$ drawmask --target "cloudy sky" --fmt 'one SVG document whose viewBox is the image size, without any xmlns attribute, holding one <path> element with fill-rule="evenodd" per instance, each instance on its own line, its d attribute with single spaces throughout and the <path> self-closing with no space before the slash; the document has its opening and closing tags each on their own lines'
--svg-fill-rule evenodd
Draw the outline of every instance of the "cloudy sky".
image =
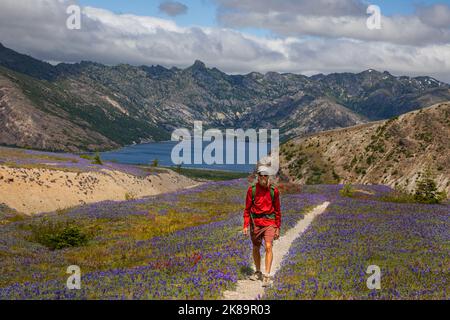
<svg viewBox="0 0 450 320">
<path fill-rule="evenodd" d="M 371 68 L 381 71 L 387 70 L 395 75 L 429 75 L 450 83 L 450 1 L 368 0 L 195 0 L 166 1 L 153 0 L 0 0 L 0 42 L 13 49 L 53 63 L 89 60 L 111 65 L 121 63 L 186 67 L 190 65 L 197 59 L 202 60 L 209 67 L 216 67 L 225 72 L 243 74 L 253 71 L 265 72 L 270 71 L 299 73 L 310 75 L 317 73 L 346 72 L 359 72 Z M 71 5 L 79 5 L 81 12 L 81 27 L 78 31 L 67 28 L 67 8 Z M 366 23 L 371 14 L 366 12 L 369 5 L 377 5 L 381 11 L 381 29 L 369 29 Z"/>
</svg>

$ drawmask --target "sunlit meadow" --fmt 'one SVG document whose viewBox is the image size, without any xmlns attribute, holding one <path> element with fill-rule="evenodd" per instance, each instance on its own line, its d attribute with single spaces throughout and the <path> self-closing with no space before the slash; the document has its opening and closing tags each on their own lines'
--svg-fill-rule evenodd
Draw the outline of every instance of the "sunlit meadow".
<svg viewBox="0 0 450 320">
<path fill-rule="evenodd" d="M 389 188 L 382 186 L 359 186 L 360 194 L 353 198 L 343 198 L 338 194 L 339 186 L 308 187 L 309 191 L 327 195 L 331 202 L 326 211 L 313 222 L 306 232 L 293 243 L 288 254 L 274 280 L 274 286 L 265 293 L 264 299 L 448 299 L 450 292 L 450 205 L 401 204 L 380 201 L 386 193 L 392 192 Z M 371 274 L 366 273 L 369 265 L 378 265 L 381 271 L 381 289 L 368 289 L 366 282 Z"/>
<path fill-rule="evenodd" d="M 0 240 L 1 269 L 0 298 L 7 299 L 207 299 L 218 299 L 224 290 L 234 288 L 237 280 L 245 277 L 250 271 L 250 241 L 241 234 L 243 205 L 248 182 L 244 179 L 224 182 L 211 182 L 192 189 L 130 201 L 118 202 L 109 201 L 27 218 L 3 210 L 2 236 Z M 88 244 L 84 246 L 53 251 L 30 240 L 30 226 L 43 221 L 71 221 L 91 237 Z M 283 197 L 283 232 L 302 218 L 305 211 L 325 200 L 319 194 L 288 194 Z M 69 265 L 79 265 L 82 272 L 81 290 L 67 290 L 66 285 L 66 270 Z"/>
<path fill-rule="evenodd" d="M 246 179 L 228 181 L 208 182 L 191 189 L 139 199 L 119 202 L 107 201 L 29 217 L 18 213 L 4 206 L 0 206 L 0 299 L 219 299 L 224 291 L 235 288 L 237 280 L 245 278 L 251 271 L 251 242 L 241 234 L 245 194 L 249 183 Z M 343 185 L 305 186 L 300 189 L 280 185 L 282 212 L 282 235 L 303 217 L 304 213 L 325 201 L 332 202 L 327 210 L 317 218 L 302 236 L 296 240 L 275 279 L 274 287 L 266 291 L 265 299 L 448 299 L 450 236 L 450 204 L 432 205 L 391 203 L 383 201 L 392 190 L 383 186 L 358 186 L 354 198 L 344 198 L 338 194 Z M 0 161 L 4 165 L 40 167 L 45 166 L 66 170 L 95 171 L 107 167 L 140 176 L 154 174 L 156 170 L 109 163 L 99 166 L 86 159 L 71 155 L 4 149 Z M 82 246 L 53 250 L 35 241 L 32 236 L 33 227 L 46 222 L 68 222 L 88 236 L 88 243 Z M 381 266 L 381 290 L 370 290 L 366 288 L 367 267 L 373 264 Z M 66 288 L 67 268 L 70 264 L 81 267 L 81 290 L 70 290 Z"/>
</svg>

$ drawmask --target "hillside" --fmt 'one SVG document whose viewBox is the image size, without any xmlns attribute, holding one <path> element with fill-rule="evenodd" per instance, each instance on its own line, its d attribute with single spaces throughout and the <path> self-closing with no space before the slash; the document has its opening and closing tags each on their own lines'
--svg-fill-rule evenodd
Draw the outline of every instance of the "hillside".
<svg viewBox="0 0 450 320">
<path fill-rule="evenodd" d="M 159 168 L 146 168 L 106 162 L 99 164 L 94 164 L 89 160 L 73 154 L 65 154 L 33 151 L 13 148 L 0 147 L 0 206 L 4 205 L 18 212 L 30 215 L 38 213 L 65 209 L 71 207 L 89 203 L 95 203 L 107 200 L 122 201 L 180 190 L 197 185 L 201 183 L 179 174 L 169 169 Z"/>
<path fill-rule="evenodd" d="M 53 66 L 0 45 L 0 123 L 4 129 L 0 134 L 0 144 L 57 151 L 103 150 L 134 143 L 167 140 L 174 128 L 186 127 L 192 128 L 194 119 L 203 121 L 204 128 L 279 128 L 282 140 L 301 135 L 356 125 L 372 120 L 384 119 L 442 101 L 450 100 L 449 85 L 428 77 L 397 77 L 385 72 L 370 70 L 355 74 L 345 73 L 307 77 L 299 74 L 269 72 L 265 74 L 254 72 L 244 75 L 229 75 L 215 68 L 208 68 L 202 61 L 197 61 L 190 67 L 183 69 L 159 66 L 134 66 L 123 64 L 115 66 L 108 66 L 88 61 L 72 64 L 63 63 Z"/>
<path fill-rule="evenodd" d="M 441 103 L 388 120 L 375 122 L 342 129 L 323 132 L 306 137 L 294 139 L 281 146 L 281 172 L 294 181 L 311 184 L 326 183 L 343 183 L 347 182 L 364 184 L 368 183 L 389 185 L 393 187 L 398 186 L 410 191 L 414 189 L 416 181 L 427 168 L 432 168 L 440 190 L 444 189 L 449 193 L 450 185 L 450 102 Z"/>
<path fill-rule="evenodd" d="M 56 94 L 58 90 L 52 90 L 42 85 L 37 81 L 24 75 L 19 74 L 0 67 L 0 122 L 3 128 L 0 134 L 0 144 L 38 149 L 67 150 L 67 151 L 92 150 L 117 147 L 120 145 L 104 136 L 87 122 L 80 118 L 72 118 L 70 111 L 66 111 L 58 105 L 46 100 L 50 97 L 45 94 L 45 100 L 33 99 L 31 90 L 37 91 L 43 94 L 48 93 Z"/>
</svg>

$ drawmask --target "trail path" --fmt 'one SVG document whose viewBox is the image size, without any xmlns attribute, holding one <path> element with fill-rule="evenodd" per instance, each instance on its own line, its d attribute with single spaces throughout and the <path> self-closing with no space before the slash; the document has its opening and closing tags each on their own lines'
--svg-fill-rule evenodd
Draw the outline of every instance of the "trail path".
<svg viewBox="0 0 450 320">
<path fill-rule="evenodd" d="M 300 220 L 294 227 L 287 231 L 285 235 L 279 238 L 279 240 L 275 241 L 273 245 L 273 260 L 271 270 L 271 274 L 275 274 L 278 270 L 284 257 L 288 252 L 293 241 L 303 233 L 313 220 L 315 217 L 324 212 L 330 202 L 324 202 L 305 215 L 304 219 Z M 258 298 L 258 296 L 263 296 L 264 292 L 264 288 L 261 281 L 243 280 L 239 280 L 235 291 L 225 291 L 223 298 L 225 300 L 253 300 Z M 264 252 L 261 256 L 261 264 L 262 270 L 264 273 Z M 255 269 L 254 263 L 252 268 Z"/>
</svg>

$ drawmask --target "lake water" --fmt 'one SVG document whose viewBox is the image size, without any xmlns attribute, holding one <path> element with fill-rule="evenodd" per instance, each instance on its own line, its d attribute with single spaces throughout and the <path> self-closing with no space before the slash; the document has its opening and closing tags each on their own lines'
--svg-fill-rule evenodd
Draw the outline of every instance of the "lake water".
<svg viewBox="0 0 450 320">
<path fill-rule="evenodd" d="M 161 142 L 149 143 L 127 146 L 117 150 L 100 153 L 102 159 L 109 161 L 113 160 L 120 163 L 131 164 L 144 164 L 149 165 L 157 158 L 159 166 L 177 166 L 172 161 L 171 157 L 172 149 L 179 143 L 174 141 Z M 240 172 L 250 172 L 254 170 L 255 164 L 250 163 L 249 158 L 249 153 L 252 148 L 259 150 L 257 143 L 247 141 L 241 144 L 234 142 L 234 164 L 230 164 L 226 163 L 226 148 L 217 149 L 218 155 L 222 154 L 223 164 L 206 164 L 203 159 L 202 164 L 194 164 L 194 157 L 196 153 L 202 159 L 202 152 L 211 142 L 203 142 L 203 149 L 195 153 L 193 147 L 191 154 L 191 164 L 182 164 L 183 167 L 222 170 Z M 237 164 L 237 157 L 239 153 L 241 155 L 245 154 L 245 164 Z M 254 153 L 252 152 L 253 156 L 259 159 L 258 152 Z M 267 143 L 267 150 L 270 150 L 270 143 Z M 225 138 L 222 146 L 226 146 Z"/>
</svg>

